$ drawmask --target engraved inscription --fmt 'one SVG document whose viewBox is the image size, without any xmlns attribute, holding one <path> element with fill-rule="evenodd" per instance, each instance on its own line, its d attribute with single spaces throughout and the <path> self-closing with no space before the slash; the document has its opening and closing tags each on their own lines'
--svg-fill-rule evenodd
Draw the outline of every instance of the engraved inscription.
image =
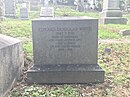
<svg viewBox="0 0 130 97">
<path fill-rule="evenodd" d="M 81 45 L 82 38 L 80 37 L 78 33 L 80 32 L 80 34 L 82 33 L 86 33 L 87 31 L 87 33 L 91 32 L 92 28 L 91 30 L 91 27 L 84 27 L 72 28 L 68 27 L 60 28 L 61 27 L 53 28 L 55 27 L 46 28 L 42 27 L 44 28 L 39 28 L 39 31 L 42 32 L 47 32 L 47 33 L 51 32 L 53 33 L 50 38 L 48 38 L 49 43 L 50 41 L 49 45 L 50 43 L 50 48 L 54 49 L 53 48 L 58 50 L 59 51 L 72 51 L 74 49 L 80 49 Z"/>
</svg>

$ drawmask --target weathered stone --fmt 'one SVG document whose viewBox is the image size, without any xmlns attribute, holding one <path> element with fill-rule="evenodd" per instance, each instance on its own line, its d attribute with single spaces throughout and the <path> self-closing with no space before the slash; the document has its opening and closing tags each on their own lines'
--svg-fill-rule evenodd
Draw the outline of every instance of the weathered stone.
<svg viewBox="0 0 130 97">
<path fill-rule="evenodd" d="M 39 10 L 40 0 L 30 0 L 30 10 L 33 11 L 38 11 Z"/>
<path fill-rule="evenodd" d="M 0 97 L 3 97 L 16 83 L 16 82 L 20 75 L 24 60 L 23 61 L 23 57 L 22 44 L 20 40 L 10 37 L 6 36 L 0 34 Z"/>
<path fill-rule="evenodd" d="M 127 35 L 130 35 L 130 30 L 120 30 L 120 32 L 118 32 L 124 36 Z"/>
<path fill-rule="evenodd" d="M 0 21 L 3 20 L 4 20 L 4 1 L 2 0 L 0 0 Z"/>
<path fill-rule="evenodd" d="M 41 7 L 40 17 L 53 17 L 54 15 L 54 8 L 52 7 Z"/>
<path fill-rule="evenodd" d="M 103 24 L 111 24 L 109 23 L 114 24 L 126 24 L 127 23 L 127 19 L 126 18 L 122 18 L 122 12 L 119 7 L 119 0 L 104 0 L 103 3 L 103 10 L 101 14 L 101 16 L 100 23 Z"/>
<path fill-rule="evenodd" d="M 28 83 L 32 83 L 47 84 L 64 84 L 68 83 L 66 84 L 77 83 L 98 83 L 103 82 L 104 78 L 104 72 L 98 65 L 84 64 L 80 64 L 78 65 L 74 64 L 70 64 L 54 65 L 46 65 L 48 64 L 41 66 L 35 66 L 30 70 L 28 72 Z"/>
<path fill-rule="evenodd" d="M 105 13 L 103 9 L 102 14 L 101 16 L 104 17 L 122 17 L 122 12 L 119 10 L 105 10 Z"/>
<path fill-rule="evenodd" d="M 103 24 L 126 24 L 127 23 L 127 19 L 126 18 L 118 17 L 103 17 L 100 19 L 100 23 Z"/>
<path fill-rule="evenodd" d="M 60 83 L 90 83 L 103 82 L 104 78 L 104 71 L 98 66 L 97 61 L 97 54 L 98 36 L 97 38 L 98 32 L 98 20 L 96 19 L 85 17 L 54 17 L 56 18 L 50 17 L 44 17 L 46 18 L 42 18 L 34 20 L 33 20 L 32 24 L 33 38 L 33 45 L 34 63 L 34 67 L 28 71 L 27 76 L 27 82 L 30 83 Z"/>
<path fill-rule="evenodd" d="M 28 11 L 27 7 L 23 7 L 21 8 L 20 9 L 20 18 L 23 19 L 28 19 Z"/>
<path fill-rule="evenodd" d="M 5 16 L 8 17 L 16 17 L 16 4 L 15 0 L 5 0 Z"/>
</svg>

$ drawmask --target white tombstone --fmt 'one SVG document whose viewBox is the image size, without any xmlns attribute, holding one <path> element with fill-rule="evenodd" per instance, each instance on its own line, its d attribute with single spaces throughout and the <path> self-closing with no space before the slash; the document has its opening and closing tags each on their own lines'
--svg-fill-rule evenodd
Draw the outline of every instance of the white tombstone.
<svg viewBox="0 0 130 97">
<path fill-rule="evenodd" d="M 41 7 L 40 17 L 53 17 L 54 15 L 54 8 L 52 7 Z"/>
</svg>

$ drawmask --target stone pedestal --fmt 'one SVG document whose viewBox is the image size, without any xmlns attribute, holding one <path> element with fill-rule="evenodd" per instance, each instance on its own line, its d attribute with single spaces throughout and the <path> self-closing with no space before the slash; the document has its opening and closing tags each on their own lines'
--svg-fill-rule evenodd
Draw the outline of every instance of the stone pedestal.
<svg viewBox="0 0 130 97">
<path fill-rule="evenodd" d="M 66 84 L 73 83 L 96 83 L 103 82 L 104 80 L 104 72 L 97 63 L 97 56 L 98 46 L 97 48 L 98 42 L 98 20 L 93 18 L 83 17 L 48 17 L 42 18 L 44 17 L 37 19 L 36 19 L 32 21 L 33 41 L 33 49 L 34 61 L 34 65 L 27 73 L 27 81 L 28 83 L 49 84 L 59 84 L 68 83 Z"/>
<path fill-rule="evenodd" d="M 24 64 L 23 53 L 22 48 L 22 44 L 20 40 L 10 37 L 3 35 L 0 34 L 0 97 L 6 97 L 5 95 L 15 84 L 16 86 L 16 82 L 20 76 L 21 71 Z"/>
<path fill-rule="evenodd" d="M 122 17 L 122 12 L 119 7 L 119 0 L 104 0 L 103 3 L 103 10 L 101 14 L 101 16 L 100 23 L 103 24 L 126 24 L 127 23 L 127 19 Z"/>
</svg>

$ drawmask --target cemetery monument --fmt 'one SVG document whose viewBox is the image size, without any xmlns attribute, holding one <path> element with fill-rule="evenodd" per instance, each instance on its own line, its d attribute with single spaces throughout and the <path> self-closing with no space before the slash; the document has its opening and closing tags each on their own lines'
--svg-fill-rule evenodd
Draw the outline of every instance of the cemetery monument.
<svg viewBox="0 0 130 97">
<path fill-rule="evenodd" d="M 40 0 L 30 0 L 30 11 L 38 11 L 40 3 Z"/>
<path fill-rule="evenodd" d="M 26 7 L 26 3 L 24 3 L 24 4 L 20 9 L 20 18 L 23 19 L 28 19 L 28 8 Z"/>
<path fill-rule="evenodd" d="M 41 7 L 40 16 L 41 17 L 53 17 L 54 15 L 54 8 L 52 7 Z"/>
<path fill-rule="evenodd" d="M 104 80 L 104 72 L 101 67 L 97 64 L 98 57 L 97 52 L 98 54 L 98 20 L 93 18 L 85 17 L 43 17 L 38 19 L 34 19 L 32 22 L 33 42 L 33 44 L 34 66 L 27 72 L 27 81 L 28 83 L 49 84 L 78 83 L 96 83 L 103 82 Z"/>
<path fill-rule="evenodd" d="M 0 21 L 4 19 L 4 1 L 2 0 L 0 0 Z"/>
<path fill-rule="evenodd" d="M 16 17 L 16 4 L 15 0 L 4 0 L 5 2 L 5 17 Z"/>
<path fill-rule="evenodd" d="M 127 19 L 122 17 L 122 12 L 119 7 L 119 0 L 104 0 L 103 3 L 103 10 L 101 14 L 101 16 L 100 23 L 103 24 L 111 24 L 109 23 L 114 24 L 126 24 L 127 23 Z"/>
<path fill-rule="evenodd" d="M 16 39 L 8 36 L 2 35 L 0 33 L 0 97 L 5 97 L 6 93 L 10 91 L 9 90 L 16 84 L 16 82 L 20 76 L 21 71 L 24 63 L 23 55 L 22 46 L 21 40 Z"/>
</svg>

